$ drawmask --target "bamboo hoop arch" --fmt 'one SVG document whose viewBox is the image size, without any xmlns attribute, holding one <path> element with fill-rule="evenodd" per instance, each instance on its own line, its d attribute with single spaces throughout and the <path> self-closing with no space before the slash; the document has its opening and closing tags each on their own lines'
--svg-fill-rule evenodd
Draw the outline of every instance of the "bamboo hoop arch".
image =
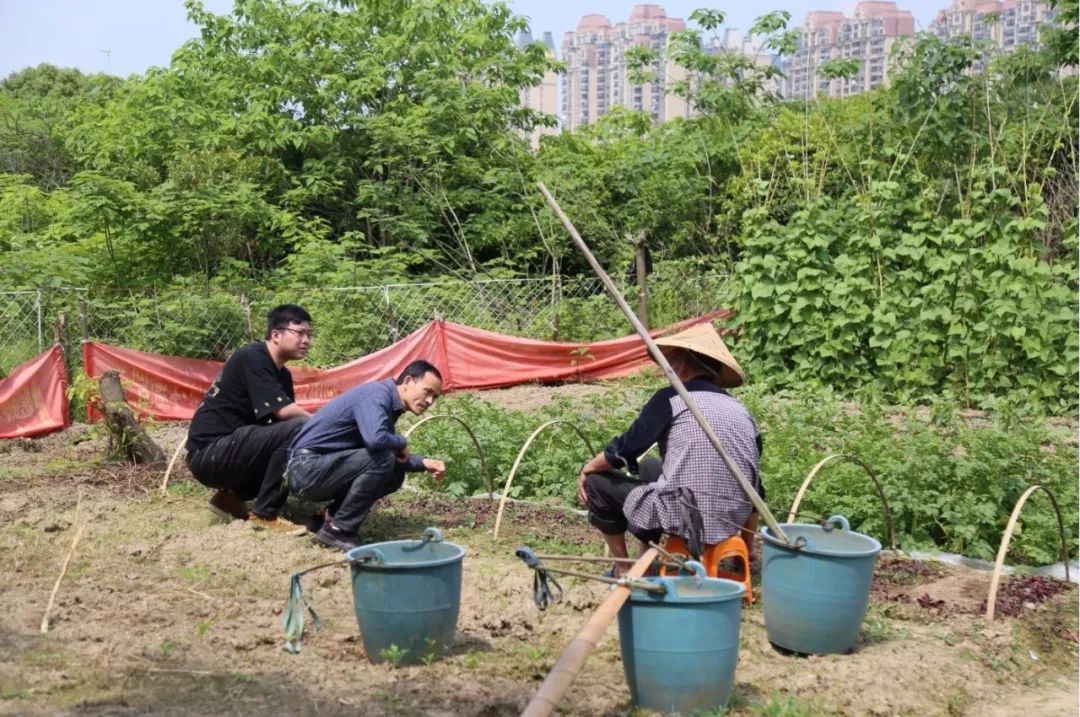
<svg viewBox="0 0 1080 717">
<path fill-rule="evenodd" d="M 435 419 L 448 419 L 456 422 L 464 428 L 470 437 L 478 455 L 481 466 L 482 474 L 487 491 L 489 495 L 494 495 L 493 485 L 489 475 L 484 454 L 480 444 L 476 436 L 466 422 L 456 416 L 445 414 L 437 414 L 422 418 L 421 420 L 407 428 L 402 434 L 407 438 L 418 428 L 426 423 Z"/>
<path fill-rule="evenodd" d="M 883 506 L 887 529 L 890 548 L 895 552 L 896 546 L 892 520 L 886 497 L 880 483 L 872 469 L 857 456 L 849 454 L 833 454 L 818 462 L 807 475 L 799 489 L 787 517 L 786 522 L 790 523 L 794 521 L 803 497 L 811 482 L 823 466 L 835 459 L 843 459 L 859 465 L 866 472 L 876 489 Z"/>
<path fill-rule="evenodd" d="M 1030 496 L 1037 490 L 1041 489 L 1046 493 L 1050 500 L 1058 521 L 1062 560 L 1065 570 L 1066 580 L 1070 579 L 1069 570 L 1067 544 L 1065 536 L 1063 519 L 1056 498 L 1050 489 L 1041 485 L 1032 485 L 1020 497 L 1013 510 L 1002 538 L 996 558 L 988 594 L 985 618 L 988 623 L 992 622 L 995 614 L 996 597 L 999 585 L 1001 573 L 1007 551 L 1022 508 Z"/>
<path fill-rule="evenodd" d="M 506 480 L 499 504 L 493 532 L 493 539 L 498 539 L 501 522 L 510 487 L 525 453 L 535 438 L 548 427 L 559 424 L 565 424 L 570 426 L 582 440 L 591 455 L 595 453 L 589 440 L 575 424 L 566 420 L 556 419 L 543 424 L 530 435 L 521 448 Z"/>
<path fill-rule="evenodd" d="M 185 434 L 178 444 L 167 467 L 160 487 L 160 491 L 163 495 L 167 493 L 167 486 L 175 464 L 182 450 L 186 443 L 187 437 Z"/>
</svg>

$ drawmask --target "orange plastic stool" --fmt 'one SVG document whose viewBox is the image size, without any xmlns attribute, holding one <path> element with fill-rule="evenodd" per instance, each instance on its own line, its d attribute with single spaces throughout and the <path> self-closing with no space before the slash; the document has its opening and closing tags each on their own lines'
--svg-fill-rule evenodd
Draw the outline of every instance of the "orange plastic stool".
<svg viewBox="0 0 1080 717">
<path fill-rule="evenodd" d="M 743 598 L 746 603 L 753 603 L 750 574 L 750 564 L 748 550 L 744 540 L 739 534 L 735 534 L 719 543 L 706 545 L 702 559 L 708 577 L 726 578 L 743 584 L 745 590 Z M 666 539 L 665 550 L 670 553 L 689 557 L 689 549 L 681 536 L 668 535 Z M 721 561 L 729 558 L 735 558 L 741 563 L 742 569 L 740 573 L 723 572 L 718 569 Z M 660 575 L 667 575 L 667 568 L 661 568 Z"/>
</svg>

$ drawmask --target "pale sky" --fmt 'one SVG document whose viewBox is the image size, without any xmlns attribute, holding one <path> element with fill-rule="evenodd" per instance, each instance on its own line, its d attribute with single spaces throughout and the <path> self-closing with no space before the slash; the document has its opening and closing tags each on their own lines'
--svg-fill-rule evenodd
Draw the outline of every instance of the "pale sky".
<svg viewBox="0 0 1080 717">
<path fill-rule="evenodd" d="M 24 67 L 45 63 L 66 67 L 76 67 L 85 72 L 108 72 L 121 76 L 143 72 L 150 66 L 167 66 L 172 54 L 184 41 L 198 34 L 195 27 L 187 22 L 182 0 L 0 0 L 0 79 Z M 613 23 L 628 20 L 634 0 L 511 0 L 512 11 L 529 18 L 534 37 L 539 40 L 545 31 L 552 31 L 557 48 L 564 32 L 574 29 L 583 14 L 605 14 Z M 839 10 L 851 15 L 855 0 L 766 0 L 760 3 L 737 3 L 702 0 L 652 0 L 666 10 L 668 16 L 686 19 L 695 8 L 706 7 L 728 12 L 726 27 L 746 30 L 756 16 L 774 9 L 786 9 L 792 13 L 792 25 L 800 25 L 808 10 Z M 917 29 L 926 29 L 936 12 L 949 4 L 949 0 L 899 0 L 898 5 L 913 12 Z M 204 0 L 205 7 L 219 14 L 230 11 L 233 0 Z"/>
</svg>

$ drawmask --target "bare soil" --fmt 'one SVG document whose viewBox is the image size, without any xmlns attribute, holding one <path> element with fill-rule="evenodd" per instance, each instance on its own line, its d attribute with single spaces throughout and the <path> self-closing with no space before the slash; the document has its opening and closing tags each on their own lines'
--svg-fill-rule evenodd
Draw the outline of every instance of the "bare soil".
<svg viewBox="0 0 1080 717">
<path fill-rule="evenodd" d="M 483 390 L 482 399 L 505 409 L 527 412 L 535 411 L 561 399 L 573 401 L 595 396 L 604 396 L 606 401 L 618 400 L 612 389 L 612 385 L 601 381 L 592 383 L 571 383 L 552 385 L 533 383 L 519 385 L 500 389 Z M 639 380 L 646 381 L 652 375 L 643 372 Z"/>
<path fill-rule="evenodd" d="M 221 523 L 204 508 L 208 494 L 179 467 L 166 494 L 157 492 L 163 474 L 102 461 L 103 440 L 85 425 L 41 439 L 0 444 L 0 714 L 22 715 L 265 714 L 466 715 L 519 715 L 558 657 L 608 592 L 601 583 L 567 578 L 565 600 L 541 613 L 532 602 L 532 575 L 512 553 L 522 543 L 548 553 L 600 554 L 600 542 L 581 516 L 524 505 L 512 505 L 498 543 L 490 539 L 496 505 L 490 501 L 453 501 L 403 490 L 376 508 L 362 538 L 373 542 L 416 534 L 431 524 L 468 550 L 456 644 L 447 657 L 430 665 L 397 668 L 369 663 L 354 619 L 349 572 L 343 566 L 323 569 L 303 579 L 324 624 L 320 633 L 307 632 L 300 655 L 283 652 L 282 614 L 292 572 L 334 559 L 335 554 L 302 539 L 255 530 L 245 523 Z M 851 655 L 807 657 L 782 654 L 769 645 L 759 602 L 744 611 L 735 691 L 729 715 L 1077 715 L 1077 591 L 1072 585 L 987 626 L 981 615 L 990 574 L 882 555 L 859 644 Z M 567 715 L 644 715 L 632 707 L 620 664 L 617 628 L 613 625 L 559 707 Z M 78 526 L 87 524 L 60 588 L 46 635 L 38 632 L 45 606 Z M 185 427 L 158 426 L 155 436 L 170 457 Z M 515 399 L 532 407 L 545 397 L 519 391 Z M 1023 585 L 1008 583 L 1001 595 L 1023 594 Z M 291 505 L 292 517 L 302 519 L 305 506 Z M 586 564 L 581 569 L 599 574 L 603 566 Z"/>
</svg>

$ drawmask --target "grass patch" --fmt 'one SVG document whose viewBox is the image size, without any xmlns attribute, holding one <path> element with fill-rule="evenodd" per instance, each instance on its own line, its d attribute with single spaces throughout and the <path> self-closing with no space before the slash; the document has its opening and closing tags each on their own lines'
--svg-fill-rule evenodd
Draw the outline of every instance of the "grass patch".
<svg viewBox="0 0 1080 717">
<path fill-rule="evenodd" d="M 13 481 L 24 479 L 38 472 L 39 469 L 33 467 L 0 467 L 0 482 Z"/>
<path fill-rule="evenodd" d="M 545 554 L 570 555 L 583 555 L 596 554 L 599 548 L 599 536 L 596 544 L 583 546 L 548 535 L 541 535 L 531 533 L 524 533 L 521 537 L 522 542 L 538 553 Z"/>
<path fill-rule="evenodd" d="M 167 492 L 173 495 L 182 497 L 203 496 L 210 494 L 211 490 L 194 480 L 187 479 L 170 483 L 167 487 Z"/>
<path fill-rule="evenodd" d="M 90 570 L 91 562 L 83 560 L 70 565 L 67 574 L 67 578 L 73 580 L 83 576 Z"/>
<path fill-rule="evenodd" d="M 67 656 L 62 651 L 50 646 L 39 646 L 28 651 L 18 658 L 17 662 L 23 666 L 35 668 L 44 668 L 53 669 L 63 667 L 67 662 Z"/>
<path fill-rule="evenodd" d="M 212 567 L 200 562 L 196 562 L 189 565 L 182 566 L 177 569 L 177 577 L 185 582 L 192 583 L 201 583 L 209 579 L 213 572 Z"/>
<path fill-rule="evenodd" d="M 887 605 L 871 601 L 862 625 L 861 636 L 865 643 L 872 644 L 897 640 L 908 639 L 909 633 L 905 630 L 894 626 L 886 611 Z"/>
<path fill-rule="evenodd" d="M 822 713 L 821 709 L 813 703 L 790 696 L 771 696 L 765 701 L 754 701 L 747 705 L 748 712 L 755 717 L 814 717 Z"/>
</svg>

